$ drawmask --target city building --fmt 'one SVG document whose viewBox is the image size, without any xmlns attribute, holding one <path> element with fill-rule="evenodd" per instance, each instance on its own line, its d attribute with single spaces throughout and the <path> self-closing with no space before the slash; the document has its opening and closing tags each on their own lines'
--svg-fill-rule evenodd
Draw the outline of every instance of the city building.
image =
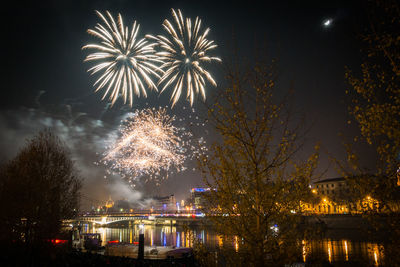
<svg viewBox="0 0 400 267">
<path fill-rule="evenodd" d="M 314 183 L 314 188 L 315 188 L 318 195 L 325 196 L 332 196 L 342 194 L 348 192 L 348 186 L 346 180 L 342 177 L 338 177 L 340 178 L 335 178 L 325 179 Z"/>
<path fill-rule="evenodd" d="M 113 207 L 114 206 L 114 202 L 111 198 L 111 196 L 109 196 L 109 198 L 106 202 L 105 204 L 105 208 L 109 209 Z"/>
<path fill-rule="evenodd" d="M 150 204 L 152 209 L 156 211 L 164 211 L 169 210 L 167 211 L 175 210 L 177 209 L 176 204 L 176 199 L 174 195 L 172 194 L 173 195 L 165 196 L 156 196 L 152 198 Z"/>
<path fill-rule="evenodd" d="M 351 204 L 345 201 L 348 193 L 348 186 L 345 178 L 341 177 L 337 178 L 331 178 L 318 181 L 313 184 L 311 188 L 312 192 L 316 195 L 317 203 L 303 203 L 302 206 L 303 212 L 307 213 L 330 214 L 347 214 L 351 209 Z"/>
<path fill-rule="evenodd" d="M 206 200 L 205 194 L 210 191 L 210 188 L 192 188 L 190 192 L 191 193 L 190 197 L 191 203 L 194 209 L 200 209 L 204 208 Z"/>
<path fill-rule="evenodd" d="M 331 214 L 361 213 L 363 209 L 377 207 L 378 202 L 368 195 L 361 200 L 355 200 L 352 196 L 346 178 L 340 177 L 338 178 L 331 178 L 322 180 L 315 182 L 311 188 L 313 194 L 315 194 L 317 202 L 313 203 L 302 203 L 302 209 L 304 213 Z"/>
</svg>

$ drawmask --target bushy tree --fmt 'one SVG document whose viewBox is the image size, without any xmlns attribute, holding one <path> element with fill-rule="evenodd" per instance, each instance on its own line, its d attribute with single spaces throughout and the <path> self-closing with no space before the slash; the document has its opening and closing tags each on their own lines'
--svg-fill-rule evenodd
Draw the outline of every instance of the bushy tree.
<svg viewBox="0 0 400 267">
<path fill-rule="evenodd" d="M 367 195 L 378 201 L 379 205 L 371 205 L 366 211 L 379 232 L 388 234 L 385 238 L 386 247 L 385 258 L 387 266 L 396 266 L 400 263 L 397 256 L 390 256 L 392 248 L 396 248 L 394 254 L 398 254 L 400 246 L 400 179 L 399 172 L 400 162 L 400 7 L 396 1 L 382 1 L 376 0 L 369 2 L 368 14 L 370 19 L 370 26 L 368 30 L 363 36 L 364 45 L 362 49 L 364 59 L 360 69 L 360 74 L 356 74 L 350 69 L 346 69 L 346 78 L 349 84 L 349 88 L 346 92 L 350 97 L 349 113 L 359 129 L 359 135 L 355 136 L 353 142 L 346 145 L 348 153 L 347 164 L 341 166 L 348 178 L 350 185 L 356 190 L 355 194 L 362 200 Z M 363 167 L 364 154 L 358 153 L 354 148 L 354 144 L 365 144 L 371 151 L 375 152 L 376 162 Z M 384 217 L 382 221 L 382 213 Z"/>
<path fill-rule="evenodd" d="M 400 157 L 400 12 L 399 7 L 395 2 L 387 1 L 375 1 L 371 4 L 370 11 L 371 26 L 369 32 L 363 36 L 364 45 L 363 49 L 364 61 L 361 65 L 361 75 L 355 75 L 350 69 L 346 68 L 346 78 L 350 86 L 346 92 L 350 97 L 352 102 L 349 107 L 349 111 L 360 130 L 360 135 L 355 137 L 355 141 L 364 142 L 374 148 L 377 157 L 376 166 L 370 167 L 368 171 L 379 176 L 385 176 L 390 188 L 397 184 L 397 177 L 396 173 L 399 166 Z M 365 173 L 367 168 L 361 169 L 360 158 L 358 154 L 349 154 L 349 161 L 354 169 Z"/>
<path fill-rule="evenodd" d="M 240 243 L 238 253 L 224 253 L 227 261 L 236 266 L 244 265 L 261 266 L 274 263 L 291 262 L 301 255 L 298 245 L 302 237 L 299 233 L 299 214 L 301 202 L 310 199 L 309 183 L 318 160 L 317 151 L 304 159 L 298 156 L 303 144 L 305 131 L 304 120 L 294 116 L 290 106 L 289 96 L 277 97 L 275 62 L 266 64 L 260 62 L 246 69 L 233 64 L 228 70 L 226 78 L 227 84 L 209 109 L 209 118 L 221 140 L 212 145 L 208 155 L 203 157 L 200 162 L 205 181 L 211 189 L 206 195 L 208 202 L 205 211 L 219 234 L 231 241 Z"/>
<path fill-rule="evenodd" d="M 30 140 L 20 151 L 15 158 L 3 165 L 0 174 L 0 201 L 3 205 L 0 215 L 0 243 L 5 244 L 19 244 L 28 249 L 39 246 L 55 238 L 60 231 L 62 219 L 71 218 L 77 213 L 79 206 L 79 193 L 81 186 L 81 181 L 77 174 L 67 148 L 63 142 L 49 130 L 44 130 Z"/>
</svg>

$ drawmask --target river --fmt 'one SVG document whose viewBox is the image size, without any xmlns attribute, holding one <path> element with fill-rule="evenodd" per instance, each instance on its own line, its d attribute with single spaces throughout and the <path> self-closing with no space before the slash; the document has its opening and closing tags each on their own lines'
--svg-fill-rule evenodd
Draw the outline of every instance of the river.
<svg viewBox="0 0 400 267">
<path fill-rule="evenodd" d="M 300 256 L 304 262 L 312 262 L 315 260 L 328 262 L 336 265 L 342 263 L 356 263 L 371 266 L 381 266 L 384 254 L 384 250 L 383 246 L 376 242 L 365 239 L 366 235 L 349 230 L 342 232 L 332 232 L 325 235 L 325 237 L 317 240 L 301 240 L 302 252 Z M 213 231 L 207 227 L 193 227 L 189 229 L 178 226 L 130 225 L 130 224 L 120 228 L 97 227 L 91 224 L 84 224 L 82 228 L 82 232 L 87 233 L 100 233 L 102 241 L 102 245 L 106 245 L 108 241 L 118 240 L 119 242 L 134 243 L 138 242 L 138 236 L 140 231 L 144 231 L 145 239 L 145 245 L 152 246 L 165 246 L 188 247 L 193 246 L 193 235 L 212 250 L 223 245 L 224 240 Z M 232 245 L 237 251 L 240 247 L 240 240 L 235 237 Z"/>
</svg>

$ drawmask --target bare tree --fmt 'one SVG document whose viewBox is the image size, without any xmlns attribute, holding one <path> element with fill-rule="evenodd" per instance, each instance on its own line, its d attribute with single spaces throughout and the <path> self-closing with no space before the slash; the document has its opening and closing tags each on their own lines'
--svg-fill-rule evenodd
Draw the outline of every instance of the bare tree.
<svg viewBox="0 0 400 267">
<path fill-rule="evenodd" d="M 25 147 L 21 149 L 17 156 L 2 167 L 0 178 L 0 201 L 3 205 L 1 216 L 0 242 L 22 244 L 28 249 L 55 238 L 60 231 L 62 219 L 73 217 L 77 213 L 79 206 L 79 193 L 81 186 L 81 181 L 77 174 L 67 148 L 50 130 L 44 130 L 29 141 Z"/>
<path fill-rule="evenodd" d="M 305 131 L 304 120 L 295 117 L 291 108 L 289 94 L 279 99 L 275 94 L 276 73 L 274 63 L 270 64 L 258 63 L 253 67 L 241 71 L 237 65 L 231 64 L 226 78 L 227 84 L 209 111 L 210 122 L 214 124 L 216 132 L 220 135 L 221 141 L 213 144 L 209 154 L 199 161 L 206 182 L 211 189 L 207 195 L 208 204 L 205 210 L 219 234 L 238 243 L 239 253 L 226 253 L 227 260 L 236 265 L 245 265 L 260 266 L 294 260 L 302 253 L 298 251 L 299 237 L 298 226 L 301 201 L 306 201 L 311 197 L 309 184 L 318 160 L 318 149 L 307 158 L 298 157 L 298 152 L 303 148 Z"/>
</svg>

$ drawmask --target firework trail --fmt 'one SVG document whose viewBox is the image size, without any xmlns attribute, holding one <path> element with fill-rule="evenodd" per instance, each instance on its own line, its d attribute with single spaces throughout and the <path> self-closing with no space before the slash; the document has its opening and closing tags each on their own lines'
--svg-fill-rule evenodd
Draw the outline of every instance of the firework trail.
<svg viewBox="0 0 400 267">
<path fill-rule="evenodd" d="M 200 146 L 193 146 L 193 141 L 192 134 L 183 127 L 177 127 L 173 125 L 177 117 L 168 115 L 166 108 L 153 109 L 147 108 L 129 114 L 125 120 L 123 120 L 119 130 L 119 138 L 111 144 L 104 155 L 102 162 L 113 171 L 118 173 L 132 184 L 139 181 L 141 177 L 146 176 L 147 179 L 158 181 L 167 177 L 169 173 L 179 172 L 185 170 L 184 163 L 187 158 L 197 155 L 201 152 Z M 202 144 L 202 138 L 199 143 Z"/>
<path fill-rule="evenodd" d="M 204 101 L 206 97 L 205 88 L 206 80 L 216 87 L 216 83 L 211 75 L 203 66 L 204 63 L 210 63 L 214 61 L 221 62 L 220 58 L 206 55 L 210 51 L 218 46 L 212 41 L 206 39 L 210 29 L 208 28 L 202 32 L 201 29 L 201 21 L 197 16 L 193 25 L 190 18 L 184 19 L 181 11 L 172 9 L 172 14 L 175 21 L 176 29 L 170 21 L 166 19 L 163 23 L 164 28 L 168 34 L 167 36 L 157 35 L 158 36 L 147 35 L 146 37 L 156 40 L 161 50 L 155 54 L 164 62 L 161 67 L 165 71 L 159 81 L 157 85 L 163 85 L 162 92 L 171 85 L 173 89 L 171 97 L 172 107 L 177 103 L 185 87 L 187 91 L 186 97 L 192 106 L 196 94 L 200 93 Z"/>
<path fill-rule="evenodd" d="M 146 87 L 157 91 L 157 87 L 150 77 L 153 75 L 160 79 L 158 72 L 162 74 L 162 70 L 156 65 L 162 63 L 155 54 L 154 47 L 157 43 L 150 43 L 145 38 L 137 40 L 140 25 L 134 21 L 131 30 L 124 26 L 122 17 L 119 13 L 117 22 L 107 10 L 105 16 L 97 11 L 95 11 L 105 25 L 98 23 L 93 29 L 89 29 L 88 33 L 100 39 L 100 43 L 84 45 L 83 49 L 92 49 L 97 51 L 90 54 L 86 57 L 85 61 L 93 61 L 97 64 L 88 70 L 91 74 L 102 73 L 94 84 L 96 92 L 102 88 L 106 88 L 103 99 L 109 94 L 109 99 L 113 105 L 121 93 L 125 104 L 129 98 L 129 103 L 132 107 L 133 99 L 133 95 L 147 97 Z"/>
</svg>

